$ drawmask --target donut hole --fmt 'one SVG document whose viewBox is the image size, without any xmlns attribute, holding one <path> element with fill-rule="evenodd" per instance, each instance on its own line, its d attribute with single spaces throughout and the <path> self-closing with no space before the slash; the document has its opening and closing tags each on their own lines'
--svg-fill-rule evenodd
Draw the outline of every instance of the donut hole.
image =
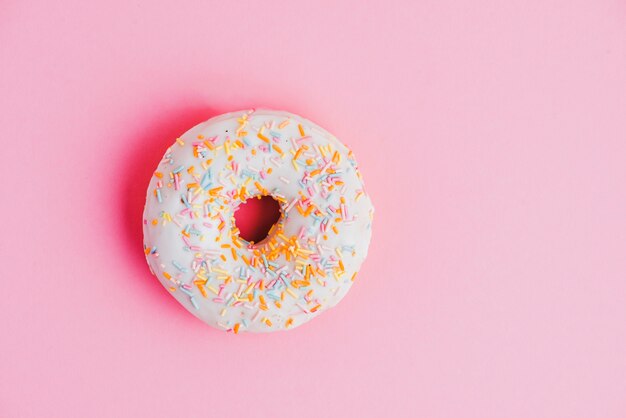
<svg viewBox="0 0 626 418">
<path fill-rule="evenodd" d="M 248 199 L 236 209 L 234 215 L 236 228 L 238 228 L 240 237 L 249 242 L 259 243 L 268 237 L 270 230 L 280 220 L 281 212 L 279 202 L 270 196 L 258 196 Z"/>
</svg>

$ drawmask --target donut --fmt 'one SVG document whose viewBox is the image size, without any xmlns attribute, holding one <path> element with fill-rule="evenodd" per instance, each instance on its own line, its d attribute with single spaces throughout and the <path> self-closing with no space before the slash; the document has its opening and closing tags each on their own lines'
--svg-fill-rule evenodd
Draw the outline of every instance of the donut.
<svg viewBox="0 0 626 418">
<path fill-rule="evenodd" d="M 347 294 L 368 251 L 374 209 L 352 152 L 330 133 L 307 119 L 285 111 L 249 110 L 224 114 L 197 125 L 178 138 L 166 151 L 149 183 L 143 217 L 144 251 L 151 272 L 188 311 L 207 324 L 228 332 L 269 332 L 295 328 L 334 306 Z M 270 196 L 280 204 L 280 218 L 261 242 L 245 241 L 235 223 L 235 213 L 244 201 Z"/>
</svg>

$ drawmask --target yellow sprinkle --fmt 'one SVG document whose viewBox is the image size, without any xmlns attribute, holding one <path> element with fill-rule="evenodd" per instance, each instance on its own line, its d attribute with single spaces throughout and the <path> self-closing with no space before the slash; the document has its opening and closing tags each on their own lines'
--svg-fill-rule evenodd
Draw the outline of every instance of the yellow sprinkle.
<svg viewBox="0 0 626 418">
<path fill-rule="evenodd" d="M 181 146 L 184 146 L 185 142 L 180 138 L 176 138 L 176 142 Z"/>
<path fill-rule="evenodd" d="M 282 129 L 287 126 L 290 122 L 288 119 L 286 120 L 285 120 L 278 125 L 278 128 L 281 129 Z"/>
</svg>

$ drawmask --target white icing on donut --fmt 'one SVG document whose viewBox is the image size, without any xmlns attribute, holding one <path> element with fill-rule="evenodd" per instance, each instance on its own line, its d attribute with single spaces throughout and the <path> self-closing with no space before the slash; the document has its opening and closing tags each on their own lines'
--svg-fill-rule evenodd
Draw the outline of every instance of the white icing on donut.
<svg viewBox="0 0 626 418">
<path fill-rule="evenodd" d="M 299 116 L 281 111 L 257 110 L 230 113 L 213 118 L 192 128 L 177 140 L 166 152 L 149 184 L 143 220 L 144 248 L 151 271 L 182 305 L 207 324 L 228 331 L 265 332 L 293 328 L 306 322 L 339 302 L 347 293 L 361 264 L 366 257 L 370 240 L 373 209 L 351 151 L 327 131 Z M 281 218 L 263 242 L 252 245 L 240 237 L 233 218 L 234 210 L 249 197 L 271 195 L 281 203 Z"/>
</svg>

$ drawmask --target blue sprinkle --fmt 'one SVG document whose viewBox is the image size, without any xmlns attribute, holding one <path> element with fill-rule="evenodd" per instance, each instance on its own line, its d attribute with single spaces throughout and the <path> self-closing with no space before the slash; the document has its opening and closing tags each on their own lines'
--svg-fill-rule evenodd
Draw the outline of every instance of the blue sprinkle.
<svg viewBox="0 0 626 418">
<path fill-rule="evenodd" d="M 176 174 L 180 172 L 184 169 L 184 166 L 182 165 L 172 171 L 174 172 L 172 173 Z"/>
<path fill-rule="evenodd" d="M 190 300 L 195 309 L 198 310 L 199 308 L 199 306 L 197 302 L 193 296 L 192 297 L 191 295 Z"/>
<path fill-rule="evenodd" d="M 184 204 L 187 208 L 191 209 L 191 207 L 188 202 L 186 197 L 183 193 L 181 196 L 181 198 Z"/>
<path fill-rule="evenodd" d="M 172 264 L 180 271 L 186 273 L 188 270 L 181 265 L 181 264 L 174 260 L 173 259 Z"/>
<path fill-rule="evenodd" d="M 201 180 L 201 187 L 206 190 L 209 188 L 212 182 L 212 179 L 211 170 L 207 170 L 204 174 Z"/>
</svg>

